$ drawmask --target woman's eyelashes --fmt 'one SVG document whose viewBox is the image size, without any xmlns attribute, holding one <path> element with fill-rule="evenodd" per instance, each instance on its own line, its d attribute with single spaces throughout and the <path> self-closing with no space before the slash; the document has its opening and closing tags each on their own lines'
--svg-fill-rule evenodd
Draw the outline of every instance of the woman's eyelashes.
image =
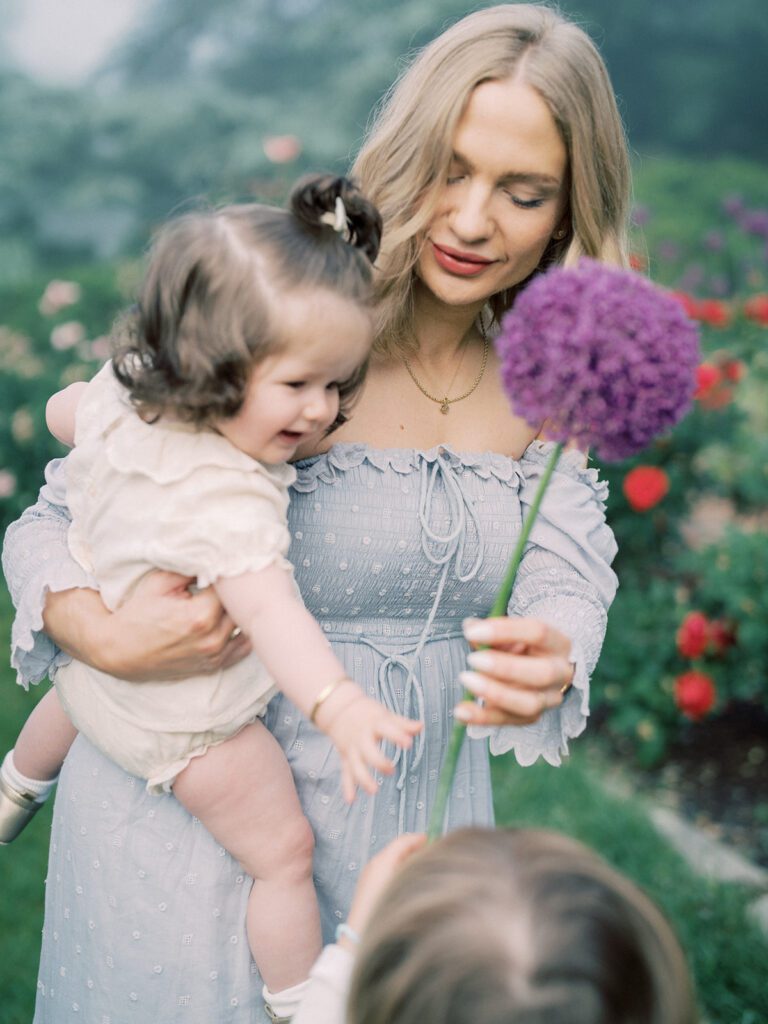
<svg viewBox="0 0 768 1024">
<path fill-rule="evenodd" d="M 529 199 L 524 199 L 517 196 L 512 193 L 507 189 L 503 189 L 505 196 L 516 206 L 521 209 L 535 209 L 541 207 L 545 201 L 545 197 L 540 197 Z M 467 174 L 458 172 L 447 175 L 446 185 L 451 186 L 459 184 L 467 179 Z"/>
<path fill-rule="evenodd" d="M 520 198 L 506 191 L 506 194 L 512 203 L 516 206 L 523 209 L 533 209 L 541 207 L 544 202 L 544 198 L 538 198 L 526 200 Z"/>
</svg>

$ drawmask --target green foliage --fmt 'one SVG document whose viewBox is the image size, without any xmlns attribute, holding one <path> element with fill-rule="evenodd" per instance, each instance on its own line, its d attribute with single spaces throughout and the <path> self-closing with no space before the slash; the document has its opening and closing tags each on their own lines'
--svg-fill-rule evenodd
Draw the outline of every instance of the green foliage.
<svg viewBox="0 0 768 1024">
<path fill-rule="evenodd" d="M 521 770 L 511 755 L 493 759 L 492 768 L 497 820 L 500 825 L 544 827 L 564 832 L 589 845 L 615 867 L 630 876 L 660 906 L 674 928 L 688 957 L 702 1013 L 711 1024 L 756 1024 L 768 1018 L 768 996 L 764 982 L 764 942 L 745 912 L 746 904 L 755 894 L 748 889 L 705 882 L 692 874 L 690 868 L 660 838 L 648 820 L 642 805 L 635 799 L 606 792 L 605 779 L 617 779 L 616 766 L 582 740 L 564 766 L 554 768 L 541 762 Z"/>
<path fill-rule="evenodd" d="M 644 238 L 637 238 L 639 251 L 647 248 L 654 277 L 701 300 L 715 298 L 718 325 L 702 323 L 703 360 L 714 367 L 736 366 L 742 378 L 717 384 L 718 391 L 702 396 L 676 430 L 627 463 L 600 467 L 612 488 L 607 515 L 620 543 L 616 567 L 622 585 L 610 615 L 605 647 L 594 681 L 597 716 L 646 763 L 657 762 L 684 727 L 692 728 L 675 704 L 675 678 L 694 668 L 712 679 L 717 695 L 714 713 L 736 700 L 765 704 L 768 693 L 768 546 L 766 542 L 768 495 L 768 328 L 744 316 L 744 301 L 751 295 L 768 292 L 768 256 L 765 239 L 723 208 L 723 200 L 740 193 L 745 210 L 763 208 L 768 202 L 768 187 L 756 168 L 728 160 L 709 168 L 678 159 L 642 165 L 638 178 L 638 195 L 643 205 Z M 711 620 L 721 620 L 736 631 L 736 644 L 718 653 L 712 648 L 694 661 L 678 653 L 676 633 L 687 612 L 700 611 Z M 635 511 L 622 490 L 628 471 L 638 465 L 660 467 L 669 479 L 669 493 L 648 511 Z M 716 246 L 706 249 L 706 238 L 716 238 Z"/>
</svg>

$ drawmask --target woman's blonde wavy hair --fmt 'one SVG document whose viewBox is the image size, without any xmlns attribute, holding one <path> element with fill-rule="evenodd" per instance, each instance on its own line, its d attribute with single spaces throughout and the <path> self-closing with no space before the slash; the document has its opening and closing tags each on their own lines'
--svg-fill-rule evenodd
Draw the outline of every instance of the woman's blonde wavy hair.
<svg viewBox="0 0 768 1024">
<path fill-rule="evenodd" d="M 377 265 L 377 349 L 384 352 L 410 352 L 415 344 L 412 336 L 414 271 L 423 234 L 434 213 L 450 160 L 454 134 L 472 91 L 482 82 L 519 76 L 545 99 L 568 152 L 570 189 L 565 238 L 551 241 L 542 259 L 540 269 L 555 263 L 572 265 L 583 255 L 626 266 L 631 177 L 623 126 L 606 68 L 591 38 L 549 6 L 534 4 L 504 4 L 477 11 L 455 24 L 417 54 L 382 101 L 351 171 L 384 218 L 383 248 Z M 493 297 L 490 305 L 496 320 L 510 307 L 519 286 Z"/>
</svg>

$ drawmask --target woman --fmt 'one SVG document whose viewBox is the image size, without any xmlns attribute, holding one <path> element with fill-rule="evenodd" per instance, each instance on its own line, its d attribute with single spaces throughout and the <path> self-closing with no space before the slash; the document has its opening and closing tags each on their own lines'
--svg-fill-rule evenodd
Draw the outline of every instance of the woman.
<svg viewBox="0 0 768 1024">
<path fill-rule="evenodd" d="M 394 710 L 424 719 L 425 731 L 374 800 L 361 795 L 350 809 L 342 801 L 336 761 L 327 743 L 282 696 L 272 703 L 267 723 L 285 751 L 316 839 L 315 872 L 326 940 L 345 917 L 360 866 L 398 832 L 424 830 L 462 679 L 487 705 L 461 704 L 457 712 L 499 752 L 512 748 L 523 765 L 543 756 L 554 765 L 585 724 L 589 676 L 597 659 L 615 581 L 609 567 L 615 545 L 602 517 L 603 493 L 578 452 L 569 453 L 556 473 L 520 571 L 508 619 L 470 624 L 466 636 L 493 649 L 472 654 L 467 675 L 462 620 L 488 609 L 546 458 L 537 428 L 513 417 L 500 386 L 488 333 L 521 286 L 539 269 L 583 254 L 622 263 L 630 182 L 621 124 L 602 62 L 585 34 L 544 7 L 512 4 L 481 11 L 461 21 L 422 52 L 394 89 L 355 165 L 363 187 L 383 212 L 385 252 L 381 262 L 378 351 L 355 415 L 317 451 L 302 453 L 290 511 L 293 562 L 301 592 L 351 676 Z M 172 799 L 153 798 L 79 739 L 61 776 L 54 825 L 37 1015 L 38 1024 L 58 1021 L 75 1005 L 87 1020 L 155 1019 L 265 1021 L 242 929 L 248 885 L 244 875 Z M 185 581 L 162 575 L 151 577 L 113 617 L 66 557 L 60 474 L 54 465 L 39 504 L 9 532 L 6 562 L 20 614 L 13 637 L 19 665 L 28 678 L 40 678 L 59 648 L 121 677 L 179 676 L 240 658 L 244 647 L 211 594 L 188 595 Z M 492 822 L 487 745 L 465 743 L 448 812 L 447 828 Z"/>
</svg>

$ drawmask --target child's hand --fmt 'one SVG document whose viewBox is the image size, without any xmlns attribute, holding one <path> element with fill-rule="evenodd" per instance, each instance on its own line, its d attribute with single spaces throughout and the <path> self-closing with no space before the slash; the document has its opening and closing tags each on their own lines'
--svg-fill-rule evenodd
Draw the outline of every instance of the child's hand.
<svg viewBox="0 0 768 1024">
<path fill-rule="evenodd" d="M 362 934 L 381 895 L 404 862 L 426 845 L 427 838 L 425 833 L 406 833 L 392 841 L 367 863 L 361 873 L 348 917 L 348 924 L 358 935 Z M 339 939 L 340 944 L 344 945 L 348 940 Z"/>
<path fill-rule="evenodd" d="M 342 763 L 342 787 L 345 800 L 350 803 L 354 800 L 357 785 L 372 796 L 379 790 L 370 769 L 389 775 L 394 771 L 393 763 L 381 752 L 380 743 L 384 740 L 389 740 L 397 746 L 406 749 L 411 747 L 414 735 L 421 731 L 422 723 L 390 712 L 380 703 L 365 696 L 355 687 L 343 705 L 335 709 L 327 724 L 318 723 L 331 739 L 340 754 Z"/>
</svg>

